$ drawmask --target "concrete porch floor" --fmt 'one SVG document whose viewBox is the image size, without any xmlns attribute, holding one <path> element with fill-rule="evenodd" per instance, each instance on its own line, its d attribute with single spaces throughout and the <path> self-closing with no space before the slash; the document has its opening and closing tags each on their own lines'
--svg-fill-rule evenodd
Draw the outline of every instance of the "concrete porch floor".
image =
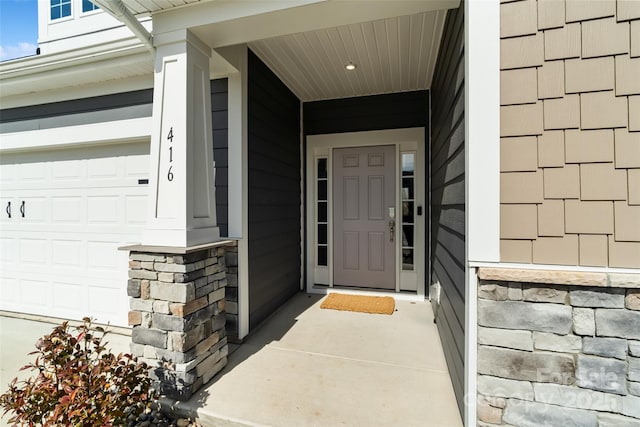
<svg viewBox="0 0 640 427">
<path fill-rule="evenodd" d="M 179 403 L 180 412 L 196 415 L 204 426 L 234 426 L 238 425 L 271 426 L 462 426 L 462 421 L 456 403 L 430 304 L 426 302 L 396 301 L 396 311 L 391 315 L 377 315 L 320 309 L 322 297 L 301 293 L 293 298 L 229 356 L 228 366 L 188 402 Z"/>
<path fill-rule="evenodd" d="M 180 414 L 198 418 L 203 426 L 432 426 L 445 427 L 462 425 L 430 305 L 426 302 L 396 301 L 396 311 L 391 315 L 376 315 L 320 309 L 321 296 L 301 293 L 290 300 L 240 346 L 234 346 L 226 368 L 187 402 L 176 402 L 175 408 Z M 52 324 L 0 317 L 0 390 L 4 391 L 19 367 L 32 359 L 27 353 L 33 350 L 37 338 L 51 331 Z M 128 351 L 129 337 L 113 334 L 108 339 L 115 351 Z"/>
</svg>

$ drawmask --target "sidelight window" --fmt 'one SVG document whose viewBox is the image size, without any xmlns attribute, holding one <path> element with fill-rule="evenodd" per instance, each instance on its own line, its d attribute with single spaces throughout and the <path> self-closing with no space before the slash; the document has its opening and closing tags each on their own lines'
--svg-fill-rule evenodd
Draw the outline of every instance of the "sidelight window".
<svg viewBox="0 0 640 427">
<path fill-rule="evenodd" d="M 402 210 L 401 220 L 402 240 L 401 244 L 402 260 L 402 270 L 414 270 L 415 239 L 415 152 L 402 152 L 401 196 Z"/>
<path fill-rule="evenodd" d="M 316 265 L 321 266 L 327 266 L 328 258 L 328 183 L 327 158 L 317 158 L 316 163 L 316 234 L 317 238 L 316 257 Z"/>
</svg>

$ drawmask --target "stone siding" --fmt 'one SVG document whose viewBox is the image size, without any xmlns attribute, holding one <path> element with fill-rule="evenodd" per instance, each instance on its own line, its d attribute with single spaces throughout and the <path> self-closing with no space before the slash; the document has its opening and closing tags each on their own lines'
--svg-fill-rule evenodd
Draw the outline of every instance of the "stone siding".
<svg viewBox="0 0 640 427">
<path fill-rule="evenodd" d="M 227 248 L 225 257 L 227 282 L 226 293 L 226 330 L 230 342 L 238 342 L 239 331 L 238 328 L 238 250 L 237 246 Z"/>
<path fill-rule="evenodd" d="M 637 300 L 640 288 L 627 288 L 488 280 L 480 278 L 478 293 L 478 426 L 502 425 L 527 426 L 557 425 L 568 426 L 640 426 L 640 309 Z"/>
<path fill-rule="evenodd" d="M 225 247 L 214 247 L 181 254 L 174 254 L 131 251 L 129 258 L 129 279 L 127 288 L 130 301 L 129 324 L 133 327 L 131 350 L 133 355 L 138 357 L 150 366 L 150 374 L 159 390 L 168 397 L 187 399 L 226 365 L 228 351 L 226 331 L 225 301 L 225 290 L 227 286 L 225 255 Z"/>
</svg>

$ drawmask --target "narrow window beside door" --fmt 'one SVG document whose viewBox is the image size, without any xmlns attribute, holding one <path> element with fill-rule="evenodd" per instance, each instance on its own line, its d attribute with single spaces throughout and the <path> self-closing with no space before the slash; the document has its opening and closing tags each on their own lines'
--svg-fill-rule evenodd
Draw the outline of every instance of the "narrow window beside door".
<svg viewBox="0 0 640 427">
<path fill-rule="evenodd" d="M 402 220 L 402 269 L 411 271 L 414 270 L 414 254 L 415 206 L 415 197 L 414 193 L 415 185 L 415 172 L 414 163 L 415 155 L 412 151 L 407 153 L 402 153 Z"/>
<path fill-rule="evenodd" d="M 327 158 L 318 158 L 316 165 L 316 225 L 317 241 L 316 262 L 318 266 L 327 266 L 328 252 L 328 185 L 327 162 Z"/>
</svg>

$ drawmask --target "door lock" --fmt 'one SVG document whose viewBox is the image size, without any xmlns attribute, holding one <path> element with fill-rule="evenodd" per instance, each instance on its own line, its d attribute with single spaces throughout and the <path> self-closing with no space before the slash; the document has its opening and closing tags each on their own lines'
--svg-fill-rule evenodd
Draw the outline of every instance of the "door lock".
<svg viewBox="0 0 640 427">
<path fill-rule="evenodd" d="M 395 227 L 395 221 L 396 220 L 392 219 L 389 221 L 390 237 L 390 241 L 392 242 L 394 241 Z"/>
</svg>

